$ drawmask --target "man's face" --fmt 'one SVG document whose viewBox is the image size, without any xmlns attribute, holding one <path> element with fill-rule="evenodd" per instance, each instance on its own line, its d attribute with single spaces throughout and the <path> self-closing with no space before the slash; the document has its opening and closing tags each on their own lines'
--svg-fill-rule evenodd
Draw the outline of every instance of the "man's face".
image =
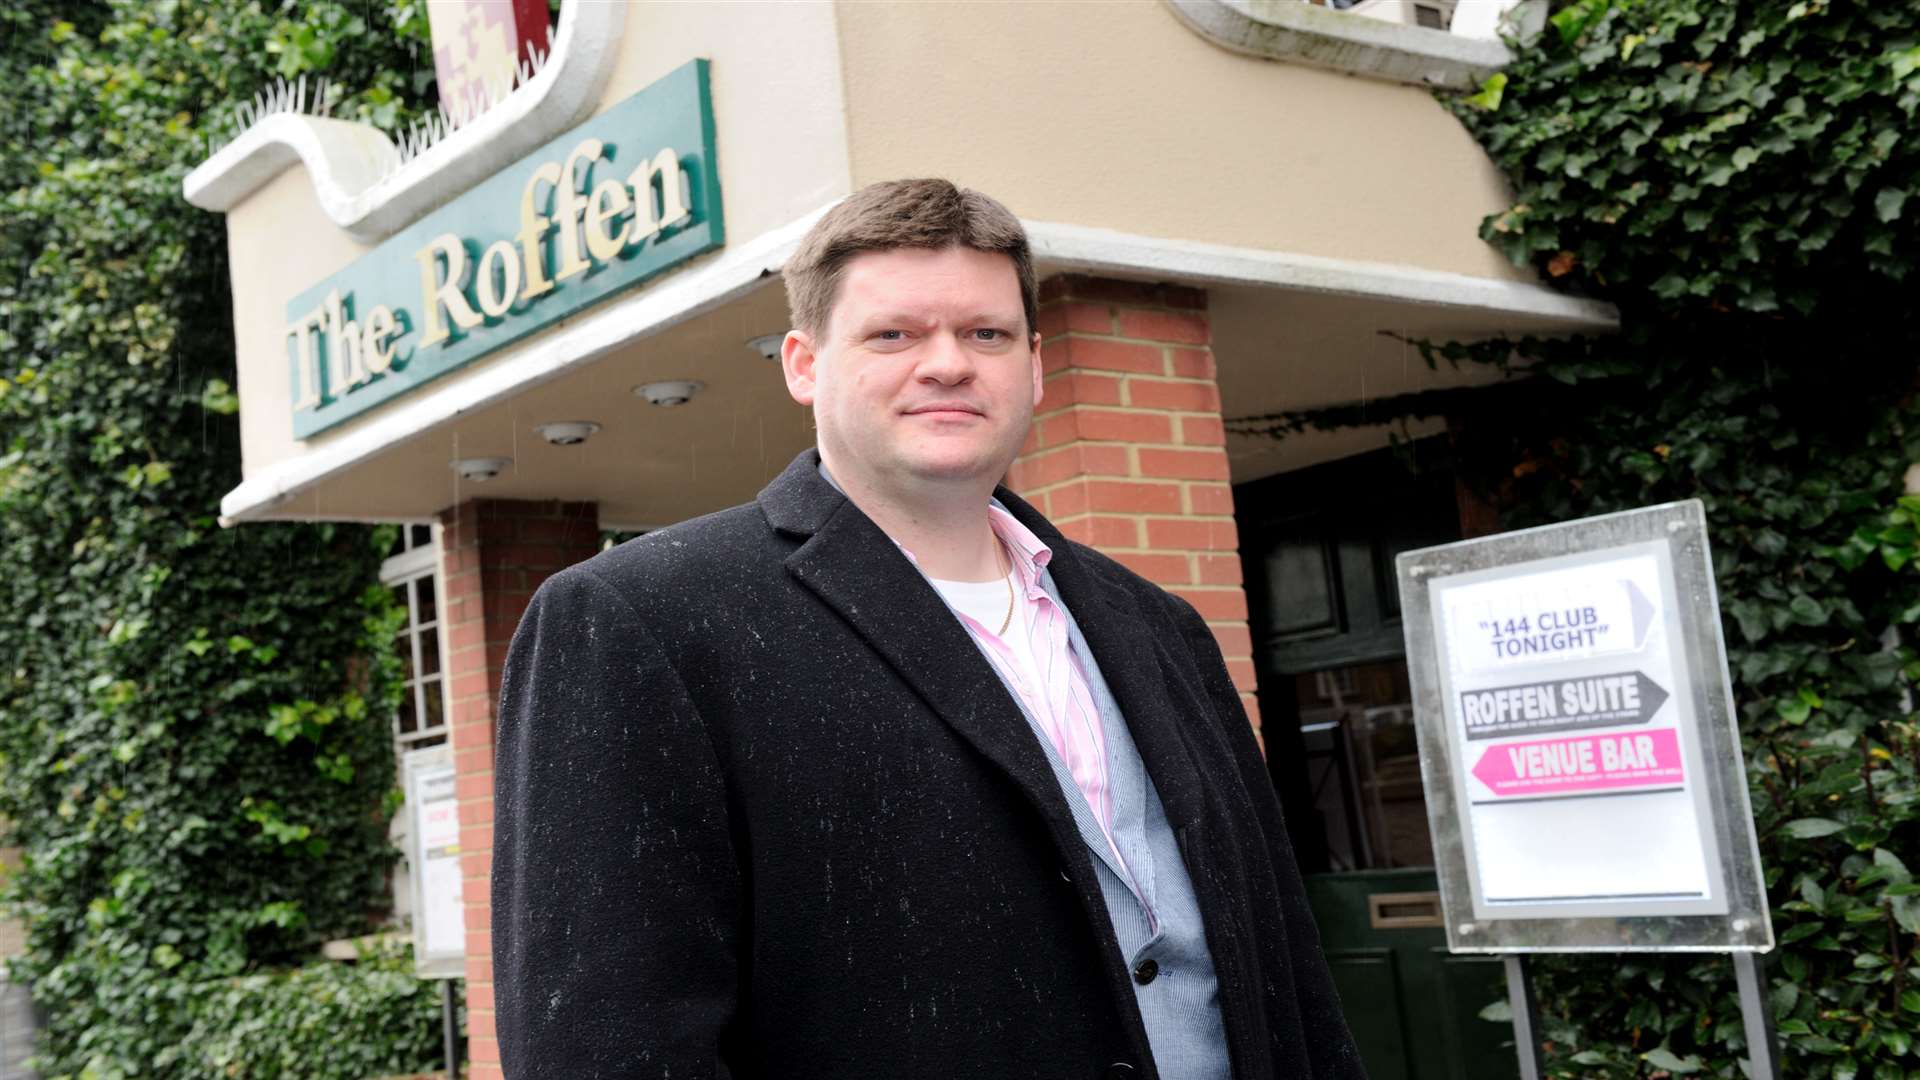
<svg viewBox="0 0 1920 1080">
<path fill-rule="evenodd" d="M 1025 438 L 1042 391 L 1039 347 L 1026 326 L 1017 275 L 1010 257 L 957 246 L 936 250 L 906 248 L 862 253 L 847 262 L 829 322 L 815 335 L 793 330 L 783 344 L 783 364 L 791 396 L 814 411 L 821 449 L 837 478 L 898 496 L 951 488 L 955 482 L 993 482 L 1003 474 Z"/>
</svg>

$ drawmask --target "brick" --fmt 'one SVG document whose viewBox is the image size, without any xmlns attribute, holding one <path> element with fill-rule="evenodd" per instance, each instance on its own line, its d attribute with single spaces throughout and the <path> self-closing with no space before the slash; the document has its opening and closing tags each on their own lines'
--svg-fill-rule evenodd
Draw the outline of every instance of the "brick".
<svg viewBox="0 0 1920 1080">
<path fill-rule="evenodd" d="M 1161 311 L 1142 309 L 1120 309 L 1119 314 L 1119 332 L 1121 336 L 1191 345 L 1203 345 L 1209 342 L 1209 324 L 1206 316 L 1200 313 Z"/>
<path fill-rule="evenodd" d="M 1064 537 L 1082 544 L 1093 544 L 1093 526 L 1091 517 L 1082 517 L 1064 520 L 1056 520 L 1052 522 Z"/>
<path fill-rule="evenodd" d="M 1126 391 L 1129 404 L 1136 407 L 1155 408 L 1177 411 L 1219 413 L 1220 405 L 1217 386 L 1211 382 L 1178 382 L 1136 378 L 1126 380 Z"/>
<path fill-rule="evenodd" d="M 1131 476 L 1133 471 L 1129 451 L 1126 447 L 1088 444 L 1080 447 L 1080 452 L 1083 471 L 1090 476 Z"/>
<path fill-rule="evenodd" d="M 461 861 L 463 879 L 473 880 L 482 883 L 476 891 L 481 895 L 486 895 L 487 884 L 490 880 L 493 856 L 491 851 L 464 855 Z"/>
<path fill-rule="evenodd" d="M 1196 484 L 1186 485 L 1188 512 L 1198 515 L 1217 515 L 1230 516 L 1234 514 L 1234 506 L 1231 488 L 1225 484 Z"/>
<path fill-rule="evenodd" d="M 1059 334 L 1078 333 L 1109 335 L 1114 332 L 1114 313 L 1108 305 L 1064 300 L 1043 305 L 1037 315 L 1037 325 L 1045 341 Z"/>
<path fill-rule="evenodd" d="M 461 796 L 458 804 L 458 815 L 461 827 L 468 828 L 489 825 L 493 822 L 494 797 L 491 789 L 492 773 L 490 771 L 484 774 L 473 774 L 477 780 L 485 780 L 488 786 L 486 791 L 470 796 Z"/>
<path fill-rule="evenodd" d="M 455 793 L 457 798 L 465 799 L 492 795 L 492 776 L 464 775 L 456 773 Z"/>
<path fill-rule="evenodd" d="M 485 657 L 484 624 L 474 624 L 473 634 L 483 640 L 450 650 L 444 659 L 443 670 L 451 677 L 473 674 L 485 676 Z M 463 700 L 472 695 L 458 693 L 455 687 L 448 685 L 448 701 Z"/>
<path fill-rule="evenodd" d="M 1049 491 L 1047 495 L 1049 517 L 1056 520 L 1084 513 L 1091 507 L 1091 494 L 1089 490 L 1089 482 L 1085 480 L 1071 483 Z"/>
<path fill-rule="evenodd" d="M 1216 416 L 1182 416 L 1179 423 L 1180 430 L 1179 441 L 1186 445 L 1219 447 L 1225 444 L 1223 420 Z"/>
<path fill-rule="evenodd" d="M 1069 414 L 1079 438 L 1090 440 L 1142 444 L 1170 444 L 1173 439 L 1171 418 L 1160 414 L 1086 408 L 1077 408 Z"/>
<path fill-rule="evenodd" d="M 1203 618 L 1209 621 L 1245 621 L 1248 615 L 1245 594 L 1241 588 L 1217 588 L 1213 589 L 1191 589 L 1175 590 L 1176 594 L 1193 606 Z"/>
<path fill-rule="evenodd" d="M 463 698 L 472 695 L 483 695 L 491 693 L 487 673 L 482 670 L 467 672 L 454 676 L 449 686 L 449 692 L 456 699 Z"/>
<path fill-rule="evenodd" d="M 491 1013 L 495 1011 L 495 1003 L 491 983 L 468 983 L 466 999 L 470 1009 L 478 1011 L 485 1011 Z"/>
<path fill-rule="evenodd" d="M 454 756 L 456 773 L 460 774 L 489 772 L 493 770 L 494 758 L 493 747 L 489 746 L 456 749 Z"/>
<path fill-rule="evenodd" d="M 518 527 L 519 537 L 523 542 L 550 544 L 562 550 L 591 551 L 597 548 L 598 536 L 597 523 L 577 518 L 557 517 L 553 518 L 532 519 L 520 522 Z"/>
<path fill-rule="evenodd" d="M 1051 298 L 1067 297 L 1141 306 L 1157 306 L 1201 310 L 1206 307 L 1206 293 L 1202 290 L 1182 285 L 1098 277 L 1080 274 L 1067 274 L 1048 279 L 1043 288 L 1043 297 L 1051 293 Z"/>
<path fill-rule="evenodd" d="M 1154 449 L 1143 449 L 1138 452 L 1139 465 L 1142 474 L 1148 477 L 1224 481 L 1230 477 L 1227 456 L 1218 450 Z"/>
<path fill-rule="evenodd" d="M 1217 371 L 1215 359 L 1210 348 L 1174 348 L 1169 350 L 1170 371 L 1173 375 L 1182 377 L 1212 379 L 1216 377 Z"/>
<path fill-rule="evenodd" d="M 493 1038 L 470 1038 L 468 1042 L 467 1053 L 471 1075 L 477 1077 L 479 1068 L 488 1065 L 497 1066 L 500 1062 L 497 1040 Z M 469 979 L 475 978 L 476 967 L 483 967 L 491 975 L 491 961 L 478 961 L 470 956 L 467 961 L 467 973 Z"/>
<path fill-rule="evenodd" d="M 1258 687 L 1254 665 L 1252 659 L 1234 658 L 1226 661 L 1226 667 L 1235 687 L 1242 692 L 1255 692 Z"/>
<path fill-rule="evenodd" d="M 1064 339 L 1060 348 L 1048 351 L 1049 358 L 1059 356 L 1066 367 L 1143 374 L 1163 374 L 1166 369 L 1164 350 L 1156 345 L 1077 337 Z"/>
<path fill-rule="evenodd" d="M 475 570 L 462 568 L 456 571 L 450 569 L 443 586 L 444 594 L 449 601 L 470 596 L 480 596 L 482 591 L 481 577 L 477 569 L 477 555 L 474 559 Z M 464 560 L 471 552 L 460 552 L 459 557 Z"/>
<path fill-rule="evenodd" d="M 1050 408 L 1067 405 L 1122 405 L 1121 380 L 1115 376 L 1075 369 L 1065 371 L 1047 379 L 1044 385 L 1043 407 Z"/>
<path fill-rule="evenodd" d="M 1037 311 L 1035 329 L 1041 336 L 1043 344 L 1064 335 L 1067 331 L 1066 316 L 1063 305 L 1044 305 Z"/>
<path fill-rule="evenodd" d="M 490 1011 L 483 1012 L 475 1010 L 470 1007 L 467 1014 L 467 1032 L 469 1038 L 494 1038 L 497 1033 L 494 1014 Z"/>
<path fill-rule="evenodd" d="M 1210 628 L 1224 657 L 1232 658 L 1249 657 L 1252 651 L 1251 632 L 1245 624 L 1235 623 L 1213 624 Z"/>
<path fill-rule="evenodd" d="M 465 932 L 465 947 L 468 954 L 491 954 L 491 934 L 489 928 L 475 928 L 470 925 Z"/>
<path fill-rule="evenodd" d="M 1240 556 L 1236 554 L 1201 554 L 1196 557 L 1196 582 L 1205 585 L 1239 585 L 1243 583 L 1243 568 Z"/>
<path fill-rule="evenodd" d="M 467 827 L 463 824 L 459 836 L 459 844 L 463 852 L 474 852 L 491 850 L 493 839 L 493 825 L 489 823 Z"/>
<path fill-rule="evenodd" d="M 1146 552 L 1108 551 L 1107 554 L 1137 574 L 1157 584 L 1166 585 L 1184 585 L 1190 583 L 1191 577 L 1188 560 L 1185 556 Z"/>
<path fill-rule="evenodd" d="M 1088 480 L 1087 485 L 1088 506 L 1095 510 L 1129 513 L 1173 514 L 1180 512 L 1181 494 L 1178 485 L 1114 480 Z"/>
<path fill-rule="evenodd" d="M 1081 464 L 1078 448 L 1070 446 L 1043 453 L 1023 457 L 1015 461 L 1009 472 L 1008 486 L 1017 492 L 1025 492 L 1049 486 L 1080 474 Z"/>
<path fill-rule="evenodd" d="M 1229 519 L 1156 518 L 1146 521 L 1147 546 L 1152 548 L 1186 550 L 1225 551 L 1237 549 L 1237 535 L 1233 522 Z"/>
<path fill-rule="evenodd" d="M 483 647 L 485 642 L 485 629 L 483 623 L 475 620 L 462 620 L 457 622 L 451 622 L 447 628 L 448 650 L 447 660 L 450 664 L 453 656 L 471 649 Z"/>
<path fill-rule="evenodd" d="M 487 1057 L 485 1061 L 477 1063 L 470 1061 L 463 1080 L 504 1080 L 504 1074 L 498 1063 L 498 1053 L 497 1044 L 491 1036 L 482 1039 L 478 1037 L 471 1038 L 469 1045 L 474 1046 L 484 1041 L 487 1046 Z"/>
<path fill-rule="evenodd" d="M 1140 546 L 1139 525 L 1137 518 L 1097 515 L 1077 520 L 1087 522 L 1091 525 L 1091 539 L 1083 541 L 1103 550 L 1114 548 L 1134 548 Z"/>
<path fill-rule="evenodd" d="M 1079 437 L 1078 428 L 1072 410 L 1065 410 L 1042 418 L 1034 425 L 1038 433 L 1037 447 L 1044 449 L 1054 449 L 1076 441 Z"/>
</svg>

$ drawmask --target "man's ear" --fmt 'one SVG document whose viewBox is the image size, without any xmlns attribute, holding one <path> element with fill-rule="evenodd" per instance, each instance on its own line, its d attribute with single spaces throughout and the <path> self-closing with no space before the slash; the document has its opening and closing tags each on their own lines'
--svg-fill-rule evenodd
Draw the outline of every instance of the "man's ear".
<svg viewBox="0 0 1920 1080">
<path fill-rule="evenodd" d="M 1041 404 L 1044 392 L 1043 387 L 1044 371 L 1041 352 L 1041 336 L 1037 331 L 1031 334 L 1031 355 L 1033 394 L 1033 403 L 1036 408 Z"/>
<path fill-rule="evenodd" d="M 812 334 L 796 329 L 788 332 L 781 345 L 781 361 L 789 395 L 802 406 L 812 406 L 815 397 L 817 360 Z"/>
</svg>

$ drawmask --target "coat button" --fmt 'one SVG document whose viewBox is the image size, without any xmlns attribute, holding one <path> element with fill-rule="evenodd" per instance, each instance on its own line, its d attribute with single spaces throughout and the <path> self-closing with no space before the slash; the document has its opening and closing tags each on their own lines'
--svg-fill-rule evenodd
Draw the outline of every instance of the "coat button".
<svg viewBox="0 0 1920 1080">
<path fill-rule="evenodd" d="M 1133 970 L 1133 977 L 1136 983 L 1144 986 L 1152 982 L 1156 977 L 1159 969 L 1156 961 L 1150 957 L 1141 961 Z"/>
<path fill-rule="evenodd" d="M 1133 1066 L 1125 1062 L 1117 1062 L 1108 1066 L 1104 1074 L 1105 1080 L 1135 1080 L 1137 1073 Z"/>
</svg>

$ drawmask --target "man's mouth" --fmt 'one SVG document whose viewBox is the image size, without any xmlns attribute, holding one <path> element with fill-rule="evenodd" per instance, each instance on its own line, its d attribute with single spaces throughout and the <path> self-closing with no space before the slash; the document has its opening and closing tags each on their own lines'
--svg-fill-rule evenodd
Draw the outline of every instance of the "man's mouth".
<svg viewBox="0 0 1920 1080">
<path fill-rule="evenodd" d="M 971 416 L 984 416 L 983 411 L 976 406 L 957 402 L 937 402 L 920 405 L 906 410 L 907 415 L 921 415 L 937 417 L 950 417 L 962 415 Z"/>
</svg>

